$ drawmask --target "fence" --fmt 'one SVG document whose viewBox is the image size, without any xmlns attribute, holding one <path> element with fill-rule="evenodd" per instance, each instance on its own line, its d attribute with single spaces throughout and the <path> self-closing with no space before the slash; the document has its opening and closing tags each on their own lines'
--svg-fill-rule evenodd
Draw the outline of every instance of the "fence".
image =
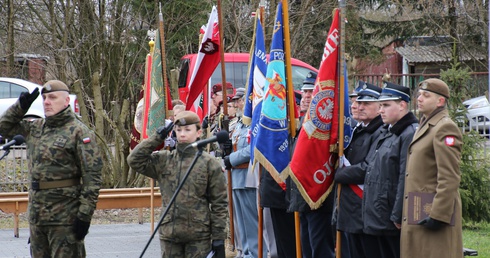
<svg viewBox="0 0 490 258">
<path fill-rule="evenodd" d="M 23 192 L 28 191 L 28 178 L 29 172 L 28 165 L 27 152 L 24 144 L 23 146 L 15 146 L 10 148 L 10 153 L 3 158 L 0 162 L 0 192 Z M 0 151 L 0 155 L 4 155 L 6 153 L 4 151 Z"/>
</svg>

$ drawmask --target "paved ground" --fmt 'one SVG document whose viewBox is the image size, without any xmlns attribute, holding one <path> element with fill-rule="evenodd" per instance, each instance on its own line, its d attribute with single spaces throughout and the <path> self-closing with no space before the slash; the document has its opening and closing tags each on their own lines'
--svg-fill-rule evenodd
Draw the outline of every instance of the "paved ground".
<svg viewBox="0 0 490 258">
<path fill-rule="evenodd" d="M 89 233 L 85 240 L 86 244 L 87 258 L 139 257 L 151 235 L 150 226 L 149 222 L 144 224 L 123 224 L 101 225 L 92 225 Z M 28 237 L 28 229 L 23 227 L 20 231 L 20 238 L 13 237 L 13 229 L 0 229 L 0 258 L 11 258 L 30 257 L 29 251 L 29 247 L 27 243 Z M 143 257 L 160 257 L 160 249 L 159 245 L 158 234 L 156 234 Z"/>
</svg>

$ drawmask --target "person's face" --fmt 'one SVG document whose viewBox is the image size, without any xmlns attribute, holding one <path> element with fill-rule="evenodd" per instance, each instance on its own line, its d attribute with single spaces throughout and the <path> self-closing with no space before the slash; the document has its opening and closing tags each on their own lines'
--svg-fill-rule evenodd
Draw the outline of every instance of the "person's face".
<svg viewBox="0 0 490 258">
<path fill-rule="evenodd" d="M 245 103 L 243 96 L 242 98 L 240 98 L 234 101 L 235 102 L 235 106 L 237 110 L 239 110 L 243 111 Z"/>
<path fill-rule="evenodd" d="M 357 99 L 357 96 L 350 98 L 351 102 L 352 103 L 350 107 L 351 113 L 353 119 L 358 120 L 359 118 L 359 114 L 358 110 L 359 104 L 356 99 Z"/>
<path fill-rule="evenodd" d="M 358 106 L 358 116 L 359 120 L 367 124 L 377 116 L 378 116 L 379 112 L 379 102 L 375 101 L 365 102 L 367 101 L 360 101 Z"/>
<path fill-rule="evenodd" d="M 200 137 L 202 133 L 201 129 L 198 130 L 196 124 L 193 124 L 189 125 L 185 125 L 183 126 L 179 125 L 175 125 L 174 130 L 176 134 L 177 138 L 178 143 L 192 143 L 196 141 L 198 137 Z"/>
<path fill-rule="evenodd" d="M 300 102 L 300 111 L 302 112 L 306 112 L 308 109 L 309 105 L 305 103 L 307 102 L 306 101 L 305 98 L 302 98 Z"/>
<path fill-rule="evenodd" d="M 215 93 L 212 96 L 213 103 L 216 108 L 223 99 L 223 92 L 221 91 L 219 91 Z"/>
<path fill-rule="evenodd" d="M 45 116 L 47 117 L 55 115 L 64 109 L 69 105 L 70 100 L 69 93 L 64 91 L 56 91 L 54 92 L 46 93 L 42 94 L 43 100 L 43 104 Z"/>
<path fill-rule="evenodd" d="M 307 108 L 308 108 L 311 102 L 313 93 L 313 90 L 308 90 L 304 89 L 306 90 L 302 90 L 302 101 L 304 98 L 304 100 L 306 107 Z"/>
<path fill-rule="evenodd" d="M 236 107 L 235 102 L 228 102 L 227 105 L 228 111 L 228 115 L 231 117 L 235 117 L 236 115 L 237 110 Z"/>
<path fill-rule="evenodd" d="M 417 101 L 417 105 L 418 111 L 424 115 L 428 116 L 429 115 L 438 107 L 443 106 L 445 102 L 444 97 L 441 96 L 435 93 L 423 90 L 419 90 L 418 93 Z"/>
<path fill-rule="evenodd" d="M 389 124 L 392 125 L 394 124 L 402 118 L 405 113 L 404 111 L 406 106 L 402 102 L 404 101 L 398 101 L 391 100 L 387 101 L 384 101 L 380 102 L 380 114 L 382 119 L 385 124 Z"/>
</svg>

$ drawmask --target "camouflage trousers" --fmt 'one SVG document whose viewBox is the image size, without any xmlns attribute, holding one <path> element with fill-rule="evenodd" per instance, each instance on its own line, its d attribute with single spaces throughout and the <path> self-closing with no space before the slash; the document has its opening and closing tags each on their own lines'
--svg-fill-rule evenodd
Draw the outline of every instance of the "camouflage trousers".
<svg viewBox="0 0 490 258">
<path fill-rule="evenodd" d="M 160 238 L 160 242 L 162 258 L 201 258 L 206 257 L 211 250 L 211 242 L 209 239 L 203 240 L 198 240 L 190 242 L 182 243 L 178 243 L 161 239 Z"/>
<path fill-rule="evenodd" d="M 83 240 L 81 241 L 76 240 L 74 235 L 72 226 L 38 226 L 30 224 L 30 245 L 31 257 L 36 258 L 51 258 L 65 257 L 82 258 L 86 257 L 86 254 Z"/>
</svg>

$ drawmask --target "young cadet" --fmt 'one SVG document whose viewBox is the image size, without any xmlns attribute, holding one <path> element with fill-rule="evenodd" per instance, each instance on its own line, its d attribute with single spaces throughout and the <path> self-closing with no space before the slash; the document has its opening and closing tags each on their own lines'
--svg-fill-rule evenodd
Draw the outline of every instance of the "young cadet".
<svg viewBox="0 0 490 258">
<path fill-rule="evenodd" d="M 205 257 L 211 250 L 215 251 L 215 257 L 225 258 L 224 240 L 226 236 L 227 206 L 227 197 L 226 184 L 221 166 L 217 160 L 205 151 L 199 158 L 177 197 L 168 215 L 163 221 L 159 229 L 162 257 Z M 175 118 L 175 130 L 177 137 L 176 149 L 171 151 L 165 150 L 153 152 L 167 137 L 172 130 L 174 124 L 160 127 L 154 135 L 138 144 L 128 157 L 128 165 L 137 172 L 157 180 L 160 188 L 162 201 L 162 208 L 165 209 L 180 182 L 192 163 L 198 148 L 190 145 L 196 141 L 202 132 L 198 115 L 190 111 L 182 111 Z"/>
<path fill-rule="evenodd" d="M 443 257 L 448 258 L 463 258 L 462 227 L 462 210 L 460 194 L 458 190 L 461 178 L 459 163 L 461 159 L 462 137 L 460 129 L 448 115 L 447 102 L 450 96 L 449 88 L 446 83 L 439 79 L 432 78 L 419 82 L 417 104 L 419 112 L 423 115 L 418 128 L 409 147 L 405 183 L 405 198 L 403 210 L 403 219 L 401 235 L 401 258 L 407 258 L 416 257 L 433 258 Z M 430 211 L 428 217 L 420 221 L 419 225 L 408 223 L 409 210 L 408 195 L 416 192 L 434 194 Z"/>
<path fill-rule="evenodd" d="M 347 241 L 341 241 L 342 251 L 342 257 L 350 257 L 354 258 L 373 257 L 368 255 L 365 251 L 364 243 L 368 242 L 366 236 L 363 232 L 362 207 L 363 190 L 362 190 L 367 166 L 365 159 L 372 144 L 376 139 L 380 133 L 380 129 L 383 124 L 379 111 L 379 104 L 378 99 L 382 89 L 374 85 L 367 83 L 362 83 L 362 90 L 359 91 L 356 102 L 352 104 L 357 106 L 357 119 L 359 123 L 353 132 L 352 138 L 348 146 L 345 151 L 345 156 L 351 165 L 337 169 L 335 176 L 335 181 L 341 184 L 341 189 L 339 201 L 337 209 L 337 229 L 343 233 Z"/>
<path fill-rule="evenodd" d="M 367 159 L 369 164 L 364 181 L 364 192 L 362 210 L 362 216 L 364 224 L 364 233 L 370 236 L 373 241 L 366 253 L 368 257 L 390 258 L 399 257 L 400 253 L 400 231 L 402 215 L 403 194 L 407 153 L 408 147 L 418 126 L 418 121 L 411 111 L 409 113 L 410 92 L 409 88 L 384 81 L 384 88 L 379 99 L 380 105 L 380 113 L 384 124 L 381 134 L 371 148 Z"/>
</svg>

